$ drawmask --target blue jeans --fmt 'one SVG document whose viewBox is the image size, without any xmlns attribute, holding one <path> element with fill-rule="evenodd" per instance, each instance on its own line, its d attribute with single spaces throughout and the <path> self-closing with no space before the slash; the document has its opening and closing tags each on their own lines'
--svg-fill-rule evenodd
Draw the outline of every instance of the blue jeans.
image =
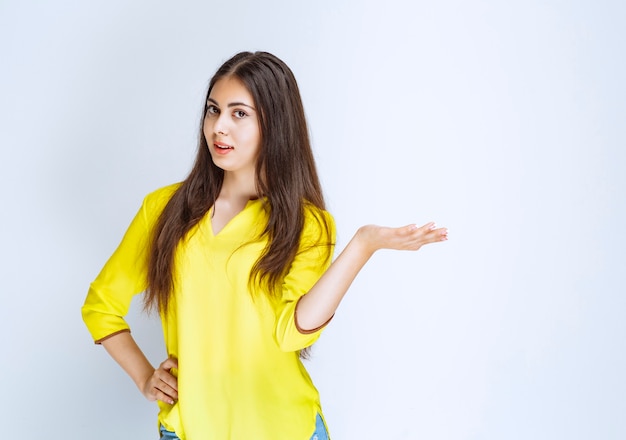
<svg viewBox="0 0 626 440">
<path fill-rule="evenodd" d="M 320 414 L 317 414 L 316 421 L 316 426 L 315 431 L 312 436 L 310 440 L 329 440 L 328 433 L 325 426 Z M 160 428 L 161 437 L 160 435 L 160 440 L 180 440 L 178 436 L 174 432 L 168 431 L 162 426 Z"/>
<path fill-rule="evenodd" d="M 328 432 L 327 431 L 324 423 L 320 414 L 317 414 L 316 421 L 316 428 L 310 440 L 329 440 Z"/>
</svg>

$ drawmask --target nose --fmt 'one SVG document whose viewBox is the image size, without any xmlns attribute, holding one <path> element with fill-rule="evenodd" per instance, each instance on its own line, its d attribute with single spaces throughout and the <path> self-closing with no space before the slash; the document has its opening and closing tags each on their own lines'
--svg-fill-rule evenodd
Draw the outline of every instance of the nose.
<svg viewBox="0 0 626 440">
<path fill-rule="evenodd" d="M 225 119 L 224 114 L 220 114 L 216 119 L 213 128 L 214 133 L 220 135 L 227 135 L 228 133 L 227 126 L 227 122 Z"/>
</svg>

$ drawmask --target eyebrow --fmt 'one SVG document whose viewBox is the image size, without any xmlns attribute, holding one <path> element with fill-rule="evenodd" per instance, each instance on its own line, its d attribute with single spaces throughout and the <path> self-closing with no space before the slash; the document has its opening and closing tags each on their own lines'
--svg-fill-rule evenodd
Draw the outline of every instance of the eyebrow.
<svg viewBox="0 0 626 440">
<path fill-rule="evenodd" d="M 255 111 L 257 110 L 252 106 L 243 102 L 232 102 L 227 105 L 228 108 L 230 108 L 238 106 L 242 106 L 247 107 Z M 218 106 L 219 108 L 219 103 L 213 99 L 212 98 L 208 98 L 207 101 L 209 101 Z"/>
</svg>

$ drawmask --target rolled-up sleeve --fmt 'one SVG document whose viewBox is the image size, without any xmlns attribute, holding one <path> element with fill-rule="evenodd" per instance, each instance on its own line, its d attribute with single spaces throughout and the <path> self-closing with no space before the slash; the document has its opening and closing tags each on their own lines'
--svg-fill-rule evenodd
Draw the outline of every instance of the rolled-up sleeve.
<svg viewBox="0 0 626 440">
<path fill-rule="evenodd" d="M 144 200 L 141 207 L 132 221 L 119 245 L 90 286 L 84 303 L 81 310 L 83 319 L 93 339 L 97 343 L 115 334 L 130 330 L 124 317 L 128 312 L 133 296 L 144 291 L 146 287 L 146 280 L 149 244 L 149 239 L 152 227 L 166 202 L 160 195 L 165 192 L 171 196 L 172 191 L 165 191 L 161 189 L 147 196 Z"/>
<path fill-rule="evenodd" d="M 335 236 L 335 225 L 332 216 L 327 212 L 308 208 L 306 212 L 305 223 L 298 252 L 288 272 L 283 281 L 281 299 L 277 302 L 275 310 L 276 317 L 275 338 L 282 351 L 295 351 L 303 349 L 314 343 L 320 336 L 325 324 L 318 328 L 306 331 L 299 328 L 297 324 L 296 307 L 299 299 L 309 291 L 330 265 L 334 248 Z"/>
</svg>

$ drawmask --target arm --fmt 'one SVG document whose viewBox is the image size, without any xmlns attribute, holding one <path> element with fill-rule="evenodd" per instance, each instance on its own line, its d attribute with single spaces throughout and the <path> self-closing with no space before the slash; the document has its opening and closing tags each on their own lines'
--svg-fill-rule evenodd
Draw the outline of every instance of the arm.
<svg viewBox="0 0 626 440">
<path fill-rule="evenodd" d="M 312 288 L 299 301 L 296 309 L 298 326 L 303 329 L 314 329 L 320 327 L 332 317 L 351 284 L 372 255 L 378 250 L 383 249 L 408 250 L 419 250 L 423 245 L 447 240 L 447 228 L 437 228 L 432 222 L 420 227 L 413 225 L 396 228 L 392 228 L 370 225 L 361 227 L 338 257 Z"/>
<path fill-rule="evenodd" d="M 151 401 L 159 400 L 172 405 L 178 397 L 177 390 L 177 379 L 171 372 L 171 368 L 178 368 L 177 362 L 174 358 L 169 358 L 162 363 L 157 369 L 154 369 L 134 340 L 129 332 L 122 332 L 105 339 L 101 343 L 112 358 L 119 364 L 135 383 L 138 388 L 147 399 Z"/>
<path fill-rule="evenodd" d="M 177 398 L 176 379 L 169 370 L 177 367 L 176 360 L 168 359 L 155 370 L 145 357 L 131 336 L 129 327 L 124 317 L 128 312 L 133 296 L 146 289 L 147 250 L 149 246 L 148 239 L 154 223 L 177 186 L 173 185 L 156 191 L 145 198 L 143 204 L 128 228 L 121 242 L 90 287 L 82 309 L 82 316 L 96 344 L 102 344 L 115 361 L 126 371 L 146 398 L 152 401 L 158 399 L 170 404 Z"/>
</svg>

